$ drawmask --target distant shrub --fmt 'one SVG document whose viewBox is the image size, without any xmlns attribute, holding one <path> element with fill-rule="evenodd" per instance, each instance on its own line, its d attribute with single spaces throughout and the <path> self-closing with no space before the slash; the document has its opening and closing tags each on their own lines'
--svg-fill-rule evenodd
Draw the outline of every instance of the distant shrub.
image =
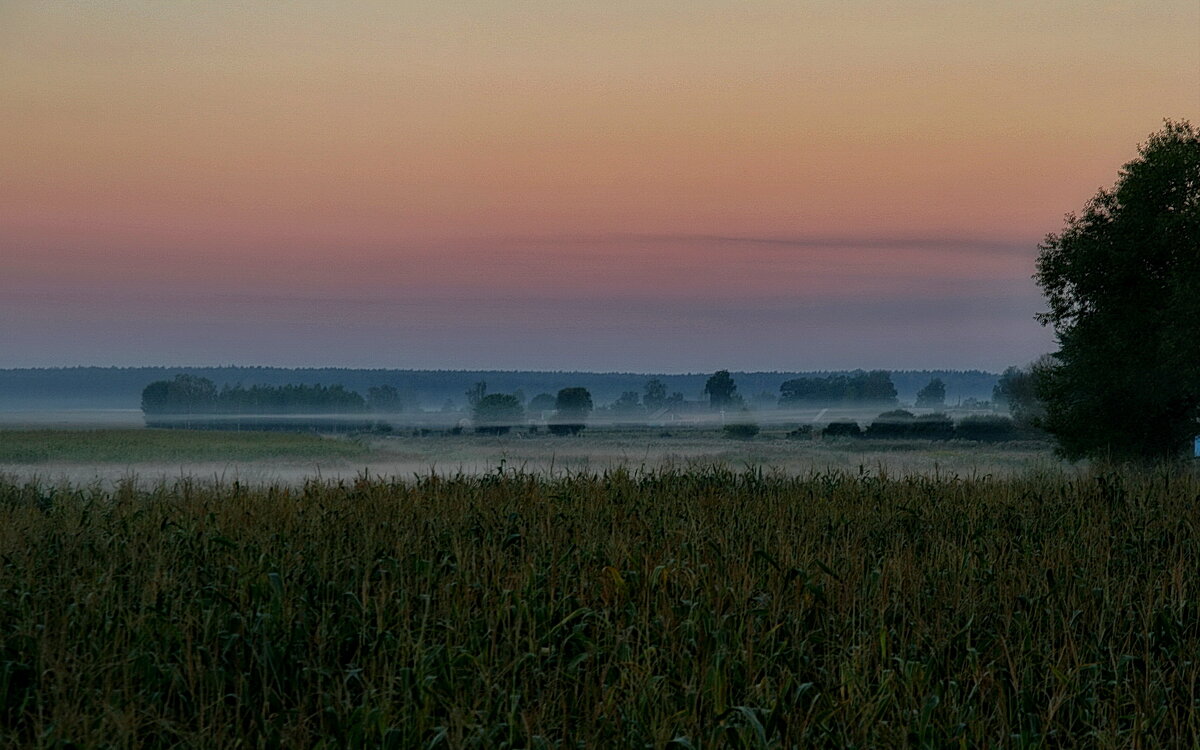
<svg viewBox="0 0 1200 750">
<path fill-rule="evenodd" d="M 927 440 L 949 440 L 955 438 L 955 426 L 950 417 L 943 413 L 932 413 L 919 416 L 911 423 L 910 429 L 912 438 Z"/>
<path fill-rule="evenodd" d="M 811 440 L 813 433 L 813 426 L 805 424 L 807 425 L 801 425 L 786 434 L 786 438 L 790 440 Z"/>
<path fill-rule="evenodd" d="M 754 437 L 759 434 L 760 430 L 758 424 L 748 423 L 733 424 L 725 425 L 722 431 L 725 437 L 739 439 L 749 439 Z"/>
<path fill-rule="evenodd" d="M 1020 431 L 1014 420 L 1008 417 L 995 415 L 976 415 L 963 418 L 956 427 L 956 438 L 984 442 L 1003 442 L 1017 439 L 1020 435 Z"/>
<path fill-rule="evenodd" d="M 868 427 L 864 436 L 871 438 L 894 439 L 912 436 L 912 427 L 915 417 L 911 412 L 901 409 L 897 409 L 882 413 L 876 417 Z"/>
<path fill-rule="evenodd" d="M 830 422 L 822 431 L 822 436 L 828 438 L 835 438 L 846 437 L 857 438 L 862 436 L 862 431 L 857 422 L 849 421 Z"/>
<path fill-rule="evenodd" d="M 578 435 L 584 429 L 586 425 L 581 423 L 552 423 L 546 426 L 550 434 L 562 436 L 569 435 L 573 436 Z"/>
</svg>

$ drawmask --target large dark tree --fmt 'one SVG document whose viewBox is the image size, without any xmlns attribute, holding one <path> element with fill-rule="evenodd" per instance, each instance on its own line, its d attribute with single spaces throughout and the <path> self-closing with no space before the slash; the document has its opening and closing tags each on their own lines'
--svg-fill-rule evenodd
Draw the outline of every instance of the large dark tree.
<svg viewBox="0 0 1200 750">
<path fill-rule="evenodd" d="M 667 400 L 667 390 L 665 385 L 659 378 L 653 378 L 645 383 L 642 401 L 647 410 L 655 410 L 661 408 Z"/>
<path fill-rule="evenodd" d="M 1043 426 L 1057 437 L 1061 452 L 1068 457 L 1105 456 L 1124 460 L 1178 456 L 1197 433 L 1200 402 L 1200 131 L 1185 122 L 1169 122 L 1139 147 L 1139 157 L 1123 166 L 1113 189 L 1099 191 L 1079 215 L 1067 215 L 1065 228 L 1042 243 L 1035 277 L 1047 297 L 1049 310 L 1039 318 L 1054 329 L 1060 347 L 1054 358 L 1034 369 L 1038 392 L 1045 406 Z"/>
<path fill-rule="evenodd" d="M 946 388 L 944 382 L 939 378 L 935 377 L 924 387 L 916 394 L 915 407 L 940 407 L 945 404 Z"/>
<path fill-rule="evenodd" d="M 1008 367 L 1001 375 L 993 388 L 992 397 L 995 404 L 1000 407 L 1006 407 L 1016 421 L 1028 424 L 1033 424 L 1042 417 L 1042 408 L 1037 396 L 1033 371 L 1035 367 L 1040 369 L 1053 362 L 1045 360 L 1033 366 L 1024 369 L 1013 366 Z"/>
<path fill-rule="evenodd" d="M 553 434 L 577 434 L 585 427 L 587 418 L 593 409 L 593 401 L 590 393 L 586 388 L 580 387 L 562 388 L 558 393 L 556 399 L 556 412 L 551 424 L 547 426 Z"/>
<path fill-rule="evenodd" d="M 473 411 L 476 432 L 487 434 L 505 434 L 514 426 L 518 425 L 524 420 L 524 410 L 519 399 L 513 395 L 496 393 L 481 396 L 475 405 Z"/>
<path fill-rule="evenodd" d="M 710 406 L 714 409 L 723 409 L 733 404 L 737 389 L 736 384 L 728 370 L 719 370 L 707 379 L 703 392 L 709 396 Z"/>
</svg>

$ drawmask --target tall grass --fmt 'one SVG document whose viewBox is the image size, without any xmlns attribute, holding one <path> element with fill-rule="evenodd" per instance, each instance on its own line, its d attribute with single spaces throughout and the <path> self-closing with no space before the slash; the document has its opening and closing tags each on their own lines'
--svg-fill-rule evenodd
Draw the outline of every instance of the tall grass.
<svg viewBox="0 0 1200 750">
<path fill-rule="evenodd" d="M 1180 746 L 1200 742 L 1197 683 L 1200 666 L 1200 481 L 1187 471 L 998 478 L 816 474 L 792 477 L 714 469 L 543 478 L 500 471 L 485 476 L 309 483 L 300 488 L 203 485 L 185 480 L 155 488 L 57 488 L 0 480 L 0 744 L 39 746 L 186 746 L 579 747 Z"/>
<path fill-rule="evenodd" d="M 0 429 L 0 464 L 37 464 L 51 462 L 74 462 L 127 463 L 162 461 L 200 462 L 209 461 L 333 458 L 358 457 L 368 453 L 368 449 L 357 441 L 332 439 L 313 434 L 249 431 L 194 431 L 129 428 L 85 430 L 39 429 Z"/>
</svg>

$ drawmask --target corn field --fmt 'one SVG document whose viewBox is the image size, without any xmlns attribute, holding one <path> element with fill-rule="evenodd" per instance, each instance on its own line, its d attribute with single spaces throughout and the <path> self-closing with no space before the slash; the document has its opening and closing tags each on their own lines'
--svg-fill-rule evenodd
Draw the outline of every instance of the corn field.
<svg viewBox="0 0 1200 750">
<path fill-rule="evenodd" d="M 1199 743 L 1200 609 L 1200 480 L 1188 469 L 1029 474 L 1006 478 L 826 472 L 795 476 L 714 468 L 545 476 L 500 469 L 482 476 L 432 476 L 265 486 L 178 481 L 155 486 L 73 487 L 0 479 L 0 745 L 38 747 L 659 748 L 1193 746 Z"/>
</svg>

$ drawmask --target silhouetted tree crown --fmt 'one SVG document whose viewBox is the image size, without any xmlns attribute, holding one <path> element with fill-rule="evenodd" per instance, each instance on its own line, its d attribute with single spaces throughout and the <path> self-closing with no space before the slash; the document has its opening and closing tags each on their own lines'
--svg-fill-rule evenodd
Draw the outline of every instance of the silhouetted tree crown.
<svg viewBox="0 0 1200 750">
<path fill-rule="evenodd" d="M 1002 373 L 993 389 L 992 400 L 999 407 L 1007 408 L 1014 418 L 1023 423 L 1031 423 L 1041 416 L 1042 411 L 1039 404 L 1033 372 L 1031 368 L 1020 368 L 1011 365 Z"/>
<path fill-rule="evenodd" d="M 484 395 L 478 400 L 473 409 L 473 420 L 475 424 L 476 431 L 495 434 L 502 434 L 508 432 L 510 428 L 521 423 L 524 418 L 524 410 L 519 399 L 514 395 L 497 393 Z"/>
<path fill-rule="evenodd" d="M 630 415 L 638 413 L 642 410 L 639 393 L 636 391 L 624 391 L 619 398 L 614 401 L 611 407 L 612 411 L 616 414 L 623 415 Z"/>
<path fill-rule="evenodd" d="M 370 411 L 377 413 L 397 413 L 405 411 L 408 405 L 399 390 L 389 385 L 369 387 L 367 395 L 367 405 Z"/>
<path fill-rule="evenodd" d="M 471 386 L 465 393 L 469 406 L 472 408 L 476 407 L 485 396 L 487 392 L 487 385 L 485 381 L 478 381 Z"/>
<path fill-rule="evenodd" d="M 1061 452 L 1068 457 L 1105 456 L 1121 459 L 1145 459 L 1179 455 L 1197 433 L 1200 404 L 1200 200 L 1200 132 L 1187 122 L 1168 122 L 1139 147 L 1139 156 L 1123 166 L 1113 189 L 1100 189 L 1079 215 L 1069 214 L 1062 232 L 1049 235 L 1041 245 L 1035 278 L 1046 296 L 1049 310 L 1038 318 L 1054 330 L 1060 347 L 1054 358 L 1034 368 L 1037 391 L 1045 405 L 1044 427 L 1057 437 Z"/>
<path fill-rule="evenodd" d="M 939 378 L 935 377 L 917 393 L 916 398 L 915 406 L 920 407 L 941 407 L 945 404 L 946 388 L 944 382 Z"/>
<path fill-rule="evenodd" d="M 591 395 L 587 388 L 580 387 L 563 388 L 558 392 L 556 400 L 556 413 L 548 429 L 555 434 L 578 434 L 586 425 L 587 418 L 593 409 L 593 403 Z"/>
<path fill-rule="evenodd" d="M 563 388 L 558 392 L 555 405 L 559 417 L 565 419 L 574 419 L 585 420 L 593 409 L 593 403 L 591 395 L 587 388 L 580 387 Z"/>
<path fill-rule="evenodd" d="M 709 396 L 710 406 L 715 409 L 723 409 L 734 403 L 737 387 L 728 370 L 719 370 L 707 379 L 703 392 Z"/>
<path fill-rule="evenodd" d="M 655 410 L 663 407 L 667 400 L 667 387 L 659 378 L 652 378 L 644 385 L 644 393 L 642 401 L 647 410 Z"/>
</svg>

